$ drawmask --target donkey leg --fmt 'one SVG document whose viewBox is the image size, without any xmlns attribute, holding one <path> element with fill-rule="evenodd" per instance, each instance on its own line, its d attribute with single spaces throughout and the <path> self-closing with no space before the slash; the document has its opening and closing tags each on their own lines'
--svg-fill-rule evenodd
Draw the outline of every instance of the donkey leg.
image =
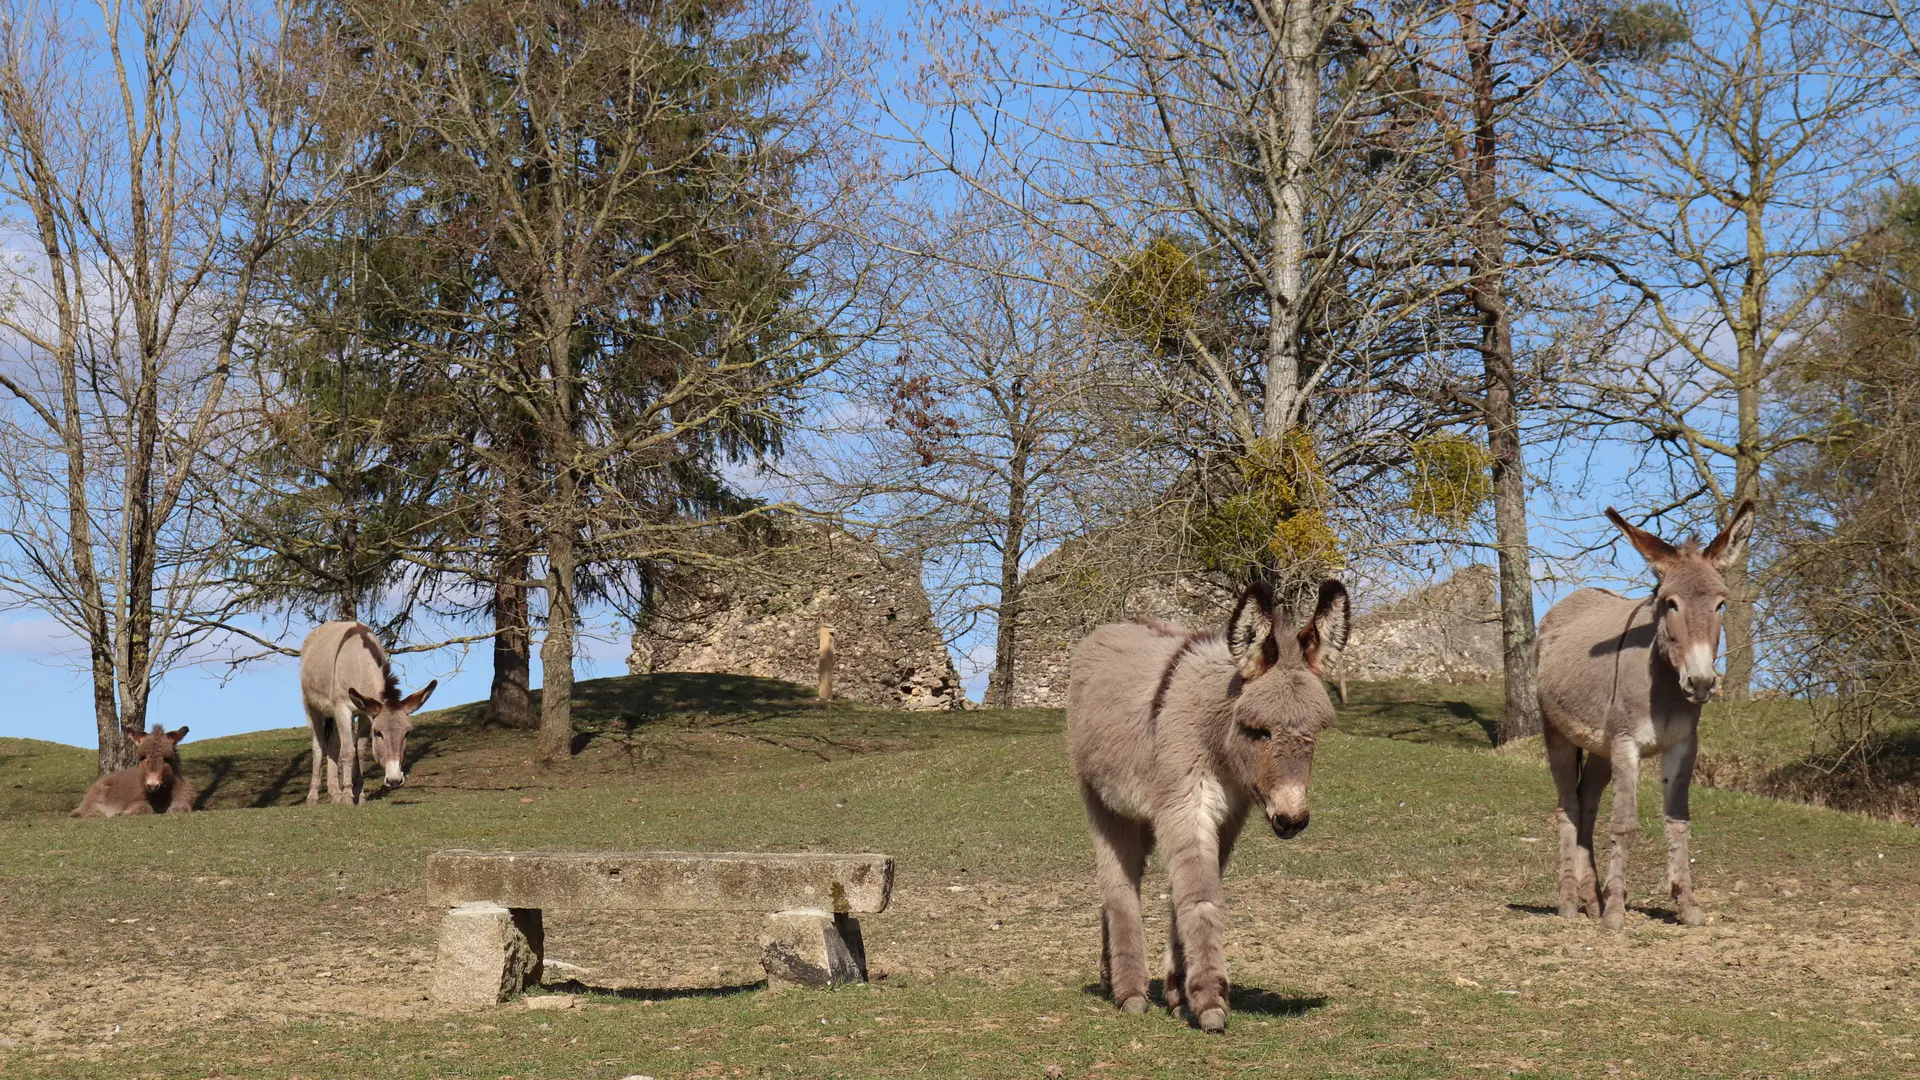
<svg viewBox="0 0 1920 1080">
<path fill-rule="evenodd" d="M 333 722 L 334 735 L 338 748 L 338 765 L 340 784 L 334 793 L 333 802 L 352 805 L 360 802 L 360 788 L 361 784 L 354 716 L 352 710 L 343 706 L 335 711 Z"/>
<path fill-rule="evenodd" d="M 1147 855 L 1147 833 L 1144 827 L 1111 812 L 1091 789 L 1082 788 L 1094 842 L 1096 862 L 1096 882 L 1102 897 L 1102 984 L 1123 1011 L 1136 1014 L 1148 1011 L 1148 976 L 1139 892 Z"/>
<path fill-rule="evenodd" d="M 1598 884 L 1597 861 L 1595 855 L 1595 837 L 1600 800 L 1612 776 L 1611 761 L 1590 753 L 1582 753 L 1580 765 L 1579 817 L 1576 835 L 1575 865 L 1576 885 L 1581 905 L 1590 917 L 1598 918 L 1602 915 Z"/>
<path fill-rule="evenodd" d="M 1188 974 L 1187 954 L 1179 931 L 1179 909 L 1177 898 L 1171 903 L 1172 911 L 1169 926 L 1165 995 L 1169 1009 L 1176 1013 L 1180 1011 Z M 1245 808 L 1237 814 L 1231 813 L 1221 825 L 1217 837 L 1218 867 L 1223 876 L 1246 818 Z"/>
<path fill-rule="evenodd" d="M 339 743 L 336 730 L 330 717 L 323 721 L 321 732 L 318 737 L 323 764 L 323 774 L 329 802 L 339 803 L 342 799 Z"/>
<path fill-rule="evenodd" d="M 1612 850 L 1603 903 L 1603 923 L 1609 930 L 1623 929 L 1627 897 L 1627 864 L 1638 829 L 1637 797 L 1640 756 L 1638 747 L 1631 739 L 1619 738 L 1612 743 L 1612 765 L 1617 778 L 1614 789 L 1611 823 Z"/>
<path fill-rule="evenodd" d="M 322 778 L 327 759 L 320 726 L 310 717 L 310 734 L 312 738 L 312 759 L 310 785 L 305 804 L 311 806 L 318 803 L 322 788 Z"/>
<path fill-rule="evenodd" d="M 1228 1017 L 1227 982 L 1223 951 L 1224 901 L 1218 849 L 1218 826 L 1196 812 L 1161 837 L 1170 872 L 1175 919 L 1188 966 L 1182 994 L 1185 1007 L 1204 1031 L 1224 1031 Z"/>
<path fill-rule="evenodd" d="M 1163 983 L 1163 994 L 1168 1009 L 1177 1016 L 1181 1012 L 1184 999 L 1184 990 L 1188 967 L 1186 952 L 1180 937 L 1177 902 L 1170 899 L 1167 946 L 1165 962 L 1165 977 Z"/>
<path fill-rule="evenodd" d="M 1580 912 L 1578 881 L 1578 824 L 1580 820 L 1579 780 L 1580 776 L 1580 750 L 1551 725 L 1543 728 L 1546 751 L 1558 798 L 1555 820 L 1559 854 L 1558 869 L 1558 914 L 1564 918 L 1575 918 Z"/>
<path fill-rule="evenodd" d="M 1664 751 L 1662 764 L 1663 809 L 1668 850 L 1667 878 L 1682 924 L 1689 926 L 1703 926 L 1706 918 L 1694 895 L 1691 882 L 1689 789 L 1697 752 L 1697 734 L 1693 737 Z"/>
</svg>

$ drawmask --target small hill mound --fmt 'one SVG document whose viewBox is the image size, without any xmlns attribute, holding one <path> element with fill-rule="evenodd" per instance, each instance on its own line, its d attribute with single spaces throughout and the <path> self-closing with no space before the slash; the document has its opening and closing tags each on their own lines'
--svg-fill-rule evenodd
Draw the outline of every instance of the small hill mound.
<svg viewBox="0 0 1920 1080">
<path fill-rule="evenodd" d="M 414 801 L 434 789 L 483 790 L 591 787 L 688 767 L 752 769 L 795 754 L 827 761 L 918 745 L 943 737 L 1010 731 L 1057 723 L 1057 715 L 1034 711 L 913 713 L 873 709 L 845 702 L 817 703 L 811 688 L 775 679 L 713 673 L 659 673 L 587 680 L 574 684 L 575 758 L 560 766 L 544 766 L 534 761 L 531 732 L 485 726 L 485 701 L 420 714 L 408 742 L 409 784 L 399 790 L 371 792 L 374 800 Z M 183 743 L 180 756 L 188 779 L 199 790 L 198 810 L 297 805 L 305 800 L 312 769 L 311 739 L 302 725 Z M 96 776 L 93 751 L 39 740 L 0 739 L 0 818 L 69 811 Z"/>
</svg>

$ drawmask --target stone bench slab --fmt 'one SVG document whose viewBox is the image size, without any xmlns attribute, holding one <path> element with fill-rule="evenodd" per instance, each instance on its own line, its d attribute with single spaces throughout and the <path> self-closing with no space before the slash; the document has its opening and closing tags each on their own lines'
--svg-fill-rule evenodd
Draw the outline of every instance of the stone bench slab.
<svg viewBox="0 0 1920 1080">
<path fill-rule="evenodd" d="M 894 866 L 892 858 L 875 854 L 797 854 L 636 852 L 487 852 L 454 850 L 435 853 L 427 860 L 430 903 L 447 908 L 485 900 L 512 909 L 751 911 L 766 913 L 808 908 L 841 915 L 880 913 L 889 905 Z"/>
</svg>

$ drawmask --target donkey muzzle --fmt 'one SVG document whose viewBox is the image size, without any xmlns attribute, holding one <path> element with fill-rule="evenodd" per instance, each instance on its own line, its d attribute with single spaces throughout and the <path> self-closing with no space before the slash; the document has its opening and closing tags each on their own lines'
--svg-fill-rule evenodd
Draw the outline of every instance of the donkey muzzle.
<svg viewBox="0 0 1920 1080">
<path fill-rule="evenodd" d="M 1306 829 L 1310 820 L 1310 814 L 1303 813 L 1299 816 L 1268 814 L 1268 820 L 1275 834 L 1282 839 L 1290 839 L 1298 835 Z"/>
<path fill-rule="evenodd" d="M 405 777 L 404 773 L 398 770 L 390 769 L 385 772 L 384 779 L 384 787 L 389 788 L 396 788 L 402 786 L 405 782 Z"/>
<path fill-rule="evenodd" d="M 1714 694 L 1719 680 L 1715 673 L 1704 676 L 1683 676 L 1681 682 L 1683 691 L 1689 702 L 1698 705 L 1703 705 L 1710 701 Z"/>
</svg>

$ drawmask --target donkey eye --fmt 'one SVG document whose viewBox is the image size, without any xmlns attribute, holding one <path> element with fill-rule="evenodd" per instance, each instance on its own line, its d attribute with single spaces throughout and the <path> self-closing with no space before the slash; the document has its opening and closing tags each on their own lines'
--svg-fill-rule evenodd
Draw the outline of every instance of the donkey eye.
<svg viewBox="0 0 1920 1080">
<path fill-rule="evenodd" d="M 1271 737 L 1271 732 L 1267 729 L 1241 725 L 1241 733 L 1248 738 L 1255 741 L 1265 741 Z"/>
</svg>

